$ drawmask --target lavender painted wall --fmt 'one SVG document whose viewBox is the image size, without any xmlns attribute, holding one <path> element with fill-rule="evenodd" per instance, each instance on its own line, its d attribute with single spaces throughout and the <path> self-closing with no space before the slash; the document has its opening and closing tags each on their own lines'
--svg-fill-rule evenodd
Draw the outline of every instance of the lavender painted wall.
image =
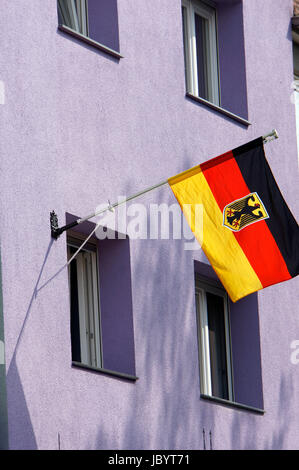
<svg viewBox="0 0 299 470">
<path fill-rule="evenodd" d="M 8 428 L 7 405 L 6 382 L 6 368 L 5 363 L 4 344 L 4 322 L 3 313 L 2 290 L 2 281 L 1 258 L 1 253 L 0 255 L 0 450 L 4 450 L 8 449 Z"/>
<path fill-rule="evenodd" d="M 133 383 L 71 367 L 68 283 L 66 270 L 59 271 L 66 261 L 65 235 L 55 242 L 50 239 L 49 212 L 54 208 L 63 224 L 66 212 L 83 216 L 96 208 L 98 204 L 142 189 L 276 128 L 281 137 L 266 147 L 266 154 L 280 188 L 298 220 L 298 172 L 294 107 L 290 100 L 290 84 L 292 80 L 291 1 L 271 0 L 243 2 L 248 118 L 252 125 L 248 128 L 185 98 L 185 84 L 180 0 L 149 2 L 145 0 L 118 0 L 119 35 L 124 59 L 118 61 L 57 31 L 57 8 L 54 0 L 2 0 L 0 21 L 0 79 L 5 83 L 5 104 L 0 106 L 0 128 L 1 180 L 0 215 L 9 434 L 10 449 L 54 449 L 58 447 L 58 432 L 62 449 L 197 449 L 202 447 L 202 429 L 212 430 L 214 449 L 277 448 L 298 448 L 299 434 L 298 367 L 290 362 L 290 344 L 298 336 L 297 279 L 263 290 L 257 294 L 263 397 L 266 414 L 262 416 L 200 400 L 194 290 L 194 260 L 208 263 L 201 251 L 185 251 L 181 240 L 132 240 L 130 244 L 136 373 L 140 379 Z M 141 198 L 144 204 L 176 201 L 167 186 Z"/>
</svg>

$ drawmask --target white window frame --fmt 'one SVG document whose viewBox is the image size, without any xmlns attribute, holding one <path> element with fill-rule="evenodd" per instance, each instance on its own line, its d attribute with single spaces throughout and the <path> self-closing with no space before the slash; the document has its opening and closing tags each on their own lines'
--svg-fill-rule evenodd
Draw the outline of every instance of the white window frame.
<svg viewBox="0 0 299 470">
<path fill-rule="evenodd" d="M 297 147 L 298 161 L 298 165 L 299 163 L 299 76 L 295 73 L 294 72 L 293 93 L 293 97 L 295 109 L 296 129 Z"/>
<path fill-rule="evenodd" d="M 196 306 L 198 323 L 199 354 L 201 393 L 208 396 L 213 396 L 212 389 L 211 366 L 210 354 L 209 337 L 208 318 L 206 294 L 208 292 L 214 294 L 223 298 L 224 312 L 225 336 L 226 361 L 227 367 L 227 373 L 228 393 L 229 401 L 234 401 L 234 399 L 232 365 L 231 352 L 231 336 L 230 331 L 229 308 L 227 293 L 222 289 L 208 283 L 200 281 L 196 281 Z"/>
<path fill-rule="evenodd" d="M 77 8 L 79 19 L 79 23 L 81 26 L 81 32 L 84 36 L 88 36 L 88 0 L 76 0 L 77 4 Z"/>
<path fill-rule="evenodd" d="M 79 319 L 80 339 L 81 363 L 92 367 L 103 368 L 103 355 L 102 351 L 101 330 L 100 306 L 99 299 L 97 256 L 96 246 L 91 250 L 85 247 L 76 255 L 77 267 L 77 279 L 78 297 Z M 72 244 L 72 240 L 67 242 L 68 252 L 68 260 L 71 256 L 70 247 L 78 248 L 76 243 Z M 69 288 L 70 286 L 70 276 L 69 278 Z"/>
<path fill-rule="evenodd" d="M 208 29 L 207 32 L 208 48 L 207 61 L 208 59 L 207 67 L 208 73 L 209 101 L 218 106 L 220 106 L 218 55 L 216 17 L 216 10 L 204 3 L 198 0 L 182 0 L 182 7 L 186 7 L 186 30 L 184 30 L 184 39 L 185 55 L 187 78 L 187 91 L 197 97 L 203 98 L 199 96 L 198 79 L 197 56 L 195 21 L 195 13 L 207 20 Z"/>
</svg>

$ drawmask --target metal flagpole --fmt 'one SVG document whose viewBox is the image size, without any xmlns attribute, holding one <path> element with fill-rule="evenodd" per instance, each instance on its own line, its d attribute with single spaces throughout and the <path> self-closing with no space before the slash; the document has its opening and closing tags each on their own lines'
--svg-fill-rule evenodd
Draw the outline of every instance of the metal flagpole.
<svg viewBox="0 0 299 470">
<path fill-rule="evenodd" d="M 168 184 L 168 179 L 159 183 L 149 187 L 142 191 L 136 193 L 128 197 L 121 201 L 111 204 L 108 200 L 109 205 L 105 208 L 90 214 L 71 223 L 61 227 L 58 226 L 58 219 L 56 214 L 53 210 L 50 214 L 51 234 L 52 238 L 57 239 L 63 232 L 76 226 L 83 222 L 88 220 L 109 210 L 112 211 L 117 207 L 153 190 L 165 185 Z M 275 128 L 274 130 L 263 136 L 264 143 L 269 142 L 278 138 L 278 134 Z M 95 227 L 97 228 L 99 224 Z"/>
</svg>

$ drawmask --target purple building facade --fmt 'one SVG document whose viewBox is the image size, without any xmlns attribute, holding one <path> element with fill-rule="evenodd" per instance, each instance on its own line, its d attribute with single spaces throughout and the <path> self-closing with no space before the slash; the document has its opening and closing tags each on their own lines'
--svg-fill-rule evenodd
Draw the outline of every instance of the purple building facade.
<svg viewBox="0 0 299 470">
<path fill-rule="evenodd" d="M 203 281 L 221 290 L 221 285 L 201 249 L 186 249 L 186 240 L 173 237 L 174 225 L 170 226 L 169 237 L 150 237 L 150 205 L 177 203 L 167 184 L 137 199 L 144 211 L 143 229 L 138 233 L 136 207 L 127 204 L 128 218 L 135 221 L 135 233 L 115 240 L 94 240 L 95 251 L 97 264 L 100 360 L 83 362 L 82 356 L 75 356 L 76 326 L 70 320 L 70 287 L 72 273 L 67 269 L 67 236 L 82 240 L 95 226 L 95 218 L 55 240 L 50 235 L 49 214 L 54 208 L 61 226 L 92 212 L 101 204 L 132 194 L 260 136 L 276 128 L 280 139 L 265 145 L 266 155 L 284 198 L 298 221 L 298 165 L 295 108 L 291 98 L 293 75 L 292 34 L 293 1 L 289 0 L 217 0 L 210 2 L 167 0 L 156 2 L 125 0 L 89 0 L 86 18 L 88 32 L 66 23 L 54 0 L 2 0 L 0 20 L 0 79 L 1 223 L 0 384 L 0 448 L 19 449 L 200 449 L 212 445 L 213 449 L 297 449 L 299 445 L 299 366 L 296 354 L 298 347 L 298 278 L 273 286 L 229 305 L 230 378 L 234 388 L 227 395 L 208 393 L 203 381 L 197 289 Z M 195 22 L 195 37 L 205 43 L 205 55 L 197 49 L 196 64 L 206 61 L 209 66 L 199 81 L 199 70 L 192 65 L 191 25 L 193 6 L 202 22 Z M 213 57 L 213 34 L 218 46 Z M 205 91 L 195 87 L 199 82 L 206 85 Z M 211 60 L 202 59 L 209 51 Z"/>
</svg>

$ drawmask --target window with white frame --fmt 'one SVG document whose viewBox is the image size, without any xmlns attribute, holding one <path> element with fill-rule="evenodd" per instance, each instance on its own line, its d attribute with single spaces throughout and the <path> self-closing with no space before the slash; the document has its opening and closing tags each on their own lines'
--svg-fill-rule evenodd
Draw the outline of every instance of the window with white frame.
<svg viewBox="0 0 299 470">
<path fill-rule="evenodd" d="M 100 331 L 100 312 L 98 286 L 97 251 L 96 245 L 88 242 L 84 247 L 71 262 L 69 265 L 69 282 L 71 317 L 71 331 L 72 361 L 88 365 L 93 367 L 102 368 L 101 336 Z M 68 258 L 69 260 L 76 251 L 83 241 L 68 236 Z"/>
<path fill-rule="evenodd" d="M 293 89 L 292 101 L 295 105 L 296 127 L 297 141 L 298 161 L 299 159 L 299 36 L 298 32 L 293 30 L 292 32 L 293 40 L 293 70 L 294 74 Z"/>
<path fill-rule="evenodd" d="M 185 66 L 187 92 L 197 97 L 199 97 L 218 106 L 220 105 L 219 90 L 219 80 L 218 61 L 217 38 L 216 10 L 211 6 L 199 0 L 182 0 L 182 11 L 183 31 Z"/>
<path fill-rule="evenodd" d="M 224 289 L 197 278 L 196 281 L 196 301 L 198 324 L 199 354 L 200 364 L 201 392 L 202 394 L 227 400 L 234 401 L 232 370 L 230 324 L 228 302 L 227 294 Z"/>
<path fill-rule="evenodd" d="M 295 107 L 296 125 L 297 145 L 298 162 L 299 160 L 299 76 L 294 74 L 294 83 L 293 81 L 294 87 L 294 103 Z"/>
<path fill-rule="evenodd" d="M 59 29 L 105 52 L 107 52 L 119 58 L 121 57 L 119 53 L 119 39 L 118 16 L 117 0 L 57 0 Z"/>
<path fill-rule="evenodd" d="M 87 0 L 58 0 L 58 9 L 59 15 L 61 20 L 64 25 L 81 34 L 88 37 L 88 15 L 87 10 L 88 6 L 87 4 Z"/>
</svg>

